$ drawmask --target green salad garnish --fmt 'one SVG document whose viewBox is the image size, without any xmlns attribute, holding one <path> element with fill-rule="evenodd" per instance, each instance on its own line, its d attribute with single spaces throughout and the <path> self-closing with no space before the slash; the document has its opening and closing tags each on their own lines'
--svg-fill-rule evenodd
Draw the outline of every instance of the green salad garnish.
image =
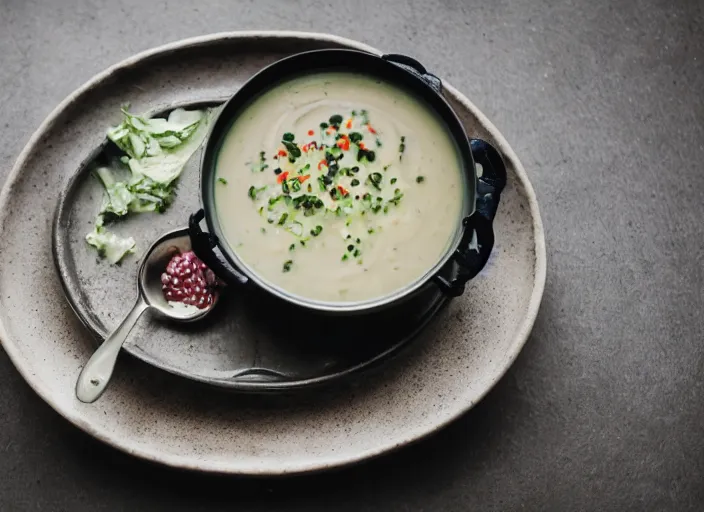
<svg viewBox="0 0 704 512">
<path fill-rule="evenodd" d="M 94 173 L 101 182 L 105 190 L 102 204 L 94 223 L 94 230 L 86 235 L 86 241 L 112 264 L 118 263 L 128 254 L 134 251 L 136 243 L 132 237 L 123 238 L 107 230 L 105 225 L 130 215 L 147 212 L 164 212 L 174 199 L 176 182 L 190 158 L 203 142 L 211 113 L 210 109 L 188 111 L 180 108 L 172 111 L 167 118 L 149 118 L 132 114 L 123 108 L 123 122 L 107 131 L 107 137 L 125 153 L 120 160 L 111 165 L 97 168 Z"/>
</svg>

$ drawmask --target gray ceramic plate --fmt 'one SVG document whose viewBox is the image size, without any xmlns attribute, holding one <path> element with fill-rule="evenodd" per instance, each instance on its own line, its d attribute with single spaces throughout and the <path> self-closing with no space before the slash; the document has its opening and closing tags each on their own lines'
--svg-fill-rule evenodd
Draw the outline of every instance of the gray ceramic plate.
<svg viewBox="0 0 704 512">
<path fill-rule="evenodd" d="M 494 143 L 505 157 L 510 177 L 495 224 L 497 243 L 490 265 L 471 284 L 462 298 L 452 301 L 421 334 L 419 342 L 380 370 L 327 392 L 286 397 L 243 398 L 197 386 L 125 357 L 111 387 L 97 404 L 78 403 L 73 394 L 75 379 L 93 349 L 94 337 L 76 318 L 65 298 L 52 259 L 52 217 L 61 192 L 102 140 L 106 125 L 119 121 L 119 105 L 129 100 L 137 111 L 227 97 L 258 68 L 290 53 L 316 48 L 347 47 L 377 51 L 350 40 L 318 34 L 251 32 L 208 36 L 171 44 L 136 56 L 105 71 L 72 94 L 43 123 L 22 152 L 0 196 L 0 332 L 4 348 L 27 381 L 58 412 L 84 430 L 115 447 L 150 460 L 184 468 L 244 474 L 278 474 L 321 470 L 370 457 L 419 439 L 445 425 L 476 403 L 506 371 L 523 345 L 535 320 L 545 280 L 545 253 L 542 227 L 534 194 L 519 160 L 495 128 L 465 97 L 445 83 L 446 95 L 471 134 Z M 161 346 L 160 355 L 205 368 L 213 372 L 232 370 L 232 361 L 256 362 L 259 355 L 237 345 L 214 345 L 209 327 L 179 332 L 144 319 L 135 333 L 133 348 Z M 100 264 L 86 251 L 75 266 L 91 310 L 107 329 L 114 326 L 133 298 L 133 288 L 100 288 L 97 281 L 123 282 L 126 274 L 134 273 L 139 257 L 132 258 L 117 270 Z M 98 204 L 99 196 L 81 188 L 93 202 L 76 202 L 76 214 L 67 217 L 71 250 L 79 251 L 85 220 Z M 140 231 L 140 246 L 145 248 L 158 232 L 183 225 L 183 213 L 172 209 L 152 233 Z M 247 326 L 224 322 L 235 336 Z M 174 345 L 165 350 L 164 332 L 172 333 Z M 131 299 L 115 309 L 101 305 L 118 305 L 123 294 Z"/>
</svg>

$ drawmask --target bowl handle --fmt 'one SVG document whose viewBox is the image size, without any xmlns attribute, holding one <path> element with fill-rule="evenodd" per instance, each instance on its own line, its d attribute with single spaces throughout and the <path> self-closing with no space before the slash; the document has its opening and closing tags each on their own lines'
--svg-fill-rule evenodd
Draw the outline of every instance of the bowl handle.
<svg viewBox="0 0 704 512">
<path fill-rule="evenodd" d="M 470 144 L 475 165 L 481 166 L 481 171 L 477 177 L 476 196 L 476 209 L 472 215 L 463 219 L 463 236 L 452 258 L 458 267 L 457 275 L 450 281 L 439 275 L 434 276 L 433 280 L 446 295 L 454 297 L 461 295 L 464 291 L 466 283 L 473 278 L 484 268 L 492 251 L 495 239 L 492 226 L 492 222 L 498 209 L 501 193 L 506 184 L 506 170 L 505 165 L 498 151 L 485 141 L 478 139 L 471 139 Z"/>
<path fill-rule="evenodd" d="M 442 93 L 442 82 L 436 75 L 429 73 L 426 69 L 420 62 L 413 58 L 402 54 L 383 54 L 381 58 L 398 66 L 406 70 L 419 77 L 438 93 Z"/>
<path fill-rule="evenodd" d="M 250 280 L 236 269 L 228 266 L 218 258 L 213 250 L 218 245 L 218 240 L 217 236 L 201 230 L 200 223 L 204 218 L 205 214 L 203 209 L 199 209 L 195 214 L 190 215 L 188 231 L 193 252 L 221 279 L 229 285 L 236 284 L 244 285 Z"/>
</svg>

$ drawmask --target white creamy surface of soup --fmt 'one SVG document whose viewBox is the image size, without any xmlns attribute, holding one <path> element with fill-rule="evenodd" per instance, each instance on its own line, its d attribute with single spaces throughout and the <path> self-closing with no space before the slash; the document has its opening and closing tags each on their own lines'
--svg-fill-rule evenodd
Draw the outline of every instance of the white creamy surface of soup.
<svg viewBox="0 0 704 512">
<path fill-rule="evenodd" d="M 294 295 L 320 301 L 347 303 L 376 299 L 405 287 L 423 277 L 445 253 L 458 228 L 465 197 L 460 157 L 450 134 L 435 113 L 409 93 L 377 79 L 343 72 L 309 74 L 283 83 L 259 96 L 238 116 L 225 137 L 216 165 L 215 207 L 225 240 L 242 261 L 263 279 Z"/>
</svg>

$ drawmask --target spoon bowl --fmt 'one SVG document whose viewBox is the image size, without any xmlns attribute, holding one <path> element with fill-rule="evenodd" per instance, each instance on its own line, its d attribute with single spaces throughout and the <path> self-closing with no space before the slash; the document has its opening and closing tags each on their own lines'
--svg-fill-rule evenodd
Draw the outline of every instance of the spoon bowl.
<svg viewBox="0 0 704 512">
<path fill-rule="evenodd" d="M 136 304 L 120 325 L 106 339 L 94 353 L 81 371 L 76 384 L 76 396 L 82 402 L 91 403 L 98 399 L 105 390 L 110 380 L 119 352 L 129 333 L 143 313 L 150 308 L 158 315 L 179 322 L 193 322 L 206 316 L 216 305 L 219 295 L 214 294 L 212 303 L 200 308 L 182 303 L 167 301 L 164 295 L 161 277 L 169 262 L 174 256 L 191 251 L 191 242 L 187 229 L 180 229 L 165 234 L 152 245 L 145 255 L 138 272 L 138 298 Z"/>
</svg>

